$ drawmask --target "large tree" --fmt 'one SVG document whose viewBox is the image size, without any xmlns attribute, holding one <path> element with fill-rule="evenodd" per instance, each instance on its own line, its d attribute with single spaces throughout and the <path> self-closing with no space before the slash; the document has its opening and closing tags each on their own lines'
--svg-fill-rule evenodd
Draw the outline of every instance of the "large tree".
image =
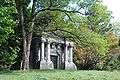
<svg viewBox="0 0 120 80">
<path fill-rule="evenodd" d="M 29 63 L 30 47 L 32 38 L 34 26 L 35 26 L 35 21 L 38 15 L 39 14 L 46 11 L 53 11 L 51 12 L 56 11 L 61 12 L 66 14 L 67 13 L 76 13 L 83 14 L 77 10 L 68 10 L 64 8 L 67 7 L 70 2 L 70 0 L 45 0 L 47 1 L 41 0 L 15 0 L 16 8 L 18 13 L 19 19 L 18 17 L 19 25 L 20 26 L 22 30 L 23 40 L 23 52 L 22 57 L 21 68 L 24 70 L 29 69 Z"/>
<path fill-rule="evenodd" d="M 16 7 L 18 15 L 18 23 L 21 29 L 21 32 L 23 36 L 22 38 L 23 40 L 23 51 L 21 65 L 21 69 L 25 70 L 28 69 L 29 69 L 29 62 L 30 50 L 31 42 L 33 35 L 34 29 L 41 29 L 41 33 L 40 31 L 39 34 L 42 35 L 42 32 L 50 32 L 52 31 L 55 35 L 58 33 L 63 33 L 65 35 L 63 37 L 70 38 L 78 43 L 79 42 L 80 42 L 82 36 L 77 36 L 80 35 L 80 30 L 78 29 L 85 25 L 81 25 L 81 19 L 85 19 L 87 20 L 83 20 L 84 24 L 92 30 L 98 32 L 95 30 L 101 27 L 97 25 L 101 24 L 99 23 L 103 24 L 104 21 L 106 26 L 107 22 L 109 22 L 109 15 L 107 11 L 101 4 L 99 0 L 45 0 L 47 1 L 41 0 L 15 0 Z M 62 15 L 62 20 L 59 19 L 60 17 L 52 18 L 49 15 L 50 12 L 55 12 L 61 15 Z M 99 9 L 104 11 L 103 15 L 101 11 L 97 11 Z M 49 27 L 46 28 L 47 25 L 45 24 L 49 24 L 50 23 Z M 40 26 L 35 26 L 39 24 Z M 60 38 L 62 34 L 57 36 L 60 36 Z M 53 15 L 54 14 L 55 16 L 55 13 L 51 14 Z M 79 40 L 74 40 L 77 39 Z M 57 19 L 55 18 L 59 18 Z M 82 43 L 84 43 L 83 41 Z M 44 15 L 45 14 L 47 15 Z M 85 16 L 82 16 L 83 15 Z M 100 15 L 102 16 L 99 16 Z M 52 20 L 54 21 L 51 21 Z"/>
<path fill-rule="evenodd" d="M 87 16 L 82 16 L 82 14 L 80 18 L 79 16 L 79 20 L 77 17 L 75 17 L 77 22 L 79 22 L 80 27 L 89 28 L 89 30 L 102 34 L 103 34 L 111 29 L 110 23 L 111 17 L 112 19 L 111 12 L 107 10 L 107 7 L 103 5 L 102 0 L 82 0 L 84 1 L 77 0 L 79 1 L 75 4 L 80 5 L 81 9 L 80 10 L 86 14 L 90 14 Z M 78 8 L 77 7 L 77 6 L 76 5 L 75 9 L 80 9 Z"/>
</svg>

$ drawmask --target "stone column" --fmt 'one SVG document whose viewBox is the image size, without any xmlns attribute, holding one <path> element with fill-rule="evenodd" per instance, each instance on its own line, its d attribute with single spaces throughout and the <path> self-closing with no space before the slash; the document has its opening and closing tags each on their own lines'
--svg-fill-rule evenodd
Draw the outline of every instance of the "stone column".
<svg viewBox="0 0 120 80">
<path fill-rule="evenodd" d="M 53 62 L 51 61 L 50 54 L 50 42 L 51 41 L 47 40 L 47 68 L 50 69 L 54 69 Z"/>
<path fill-rule="evenodd" d="M 39 47 L 38 52 L 38 61 L 40 61 L 40 58 L 41 54 L 40 56 L 41 51 Z"/>
<path fill-rule="evenodd" d="M 70 49 L 70 60 L 68 61 L 73 62 L 73 46 L 70 46 L 69 51 Z"/>
<path fill-rule="evenodd" d="M 65 45 L 65 62 L 68 62 L 68 45 Z"/>
<path fill-rule="evenodd" d="M 50 56 L 50 43 L 48 41 L 47 48 L 47 61 L 50 62 L 51 61 Z"/>
<path fill-rule="evenodd" d="M 45 49 L 44 51 L 45 46 L 43 45 L 45 45 L 44 41 L 42 41 L 41 48 L 42 49 L 41 56 L 41 61 L 44 61 L 45 59 L 44 57 L 45 53 Z"/>
<path fill-rule="evenodd" d="M 66 40 L 65 49 L 65 53 L 64 51 L 65 55 L 65 69 L 67 70 L 69 65 L 68 58 L 68 45 Z"/>
<path fill-rule="evenodd" d="M 45 49 L 44 51 L 45 47 L 45 39 L 43 38 L 41 38 L 41 43 L 42 41 L 41 46 L 41 58 L 40 65 L 40 69 L 46 69 L 46 64 L 45 55 L 44 57 L 45 53 Z"/>
<path fill-rule="evenodd" d="M 69 45 L 69 56 L 70 54 L 69 59 L 69 69 L 73 70 L 77 70 L 77 68 L 75 64 L 73 62 L 73 45 L 72 41 Z"/>
</svg>

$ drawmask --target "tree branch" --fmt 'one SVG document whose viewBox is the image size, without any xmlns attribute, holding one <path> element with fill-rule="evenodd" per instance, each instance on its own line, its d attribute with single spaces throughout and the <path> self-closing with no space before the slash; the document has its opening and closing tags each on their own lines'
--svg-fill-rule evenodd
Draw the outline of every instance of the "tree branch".
<svg viewBox="0 0 120 80">
<path fill-rule="evenodd" d="M 50 2 L 49 8 L 50 7 L 52 6 L 52 0 L 49 0 Z"/>
<path fill-rule="evenodd" d="M 33 0 L 33 2 L 31 14 L 31 18 L 34 18 L 35 8 L 35 4 L 37 0 Z"/>
<path fill-rule="evenodd" d="M 71 18 L 69 14 L 66 12 L 64 12 L 70 20 L 70 21 L 74 22 Z"/>
<path fill-rule="evenodd" d="M 53 29 L 44 31 L 47 32 L 52 32 L 59 31 L 66 32 L 74 36 L 76 36 L 76 38 L 80 39 L 79 36 L 80 35 L 77 35 L 69 31 L 63 29 L 57 28 Z"/>
<path fill-rule="evenodd" d="M 87 15 L 78 11 L 72 10 L 74 11 L 60 9 L 56 9 L 46 8 L 45 9 L 39 10 L 39 11 L 35 13 L 34 17 L 39 13 L 45 11 L 57 11 L 67 13 L 78 13 L 83 15 Z"/>
</svg>

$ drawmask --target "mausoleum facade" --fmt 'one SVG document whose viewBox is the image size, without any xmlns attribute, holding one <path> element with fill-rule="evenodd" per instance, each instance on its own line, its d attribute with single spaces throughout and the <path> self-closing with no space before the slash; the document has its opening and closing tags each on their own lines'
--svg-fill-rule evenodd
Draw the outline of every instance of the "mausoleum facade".
<svg viewBox="0 0 120 80">
<path fill-rule="evenodd" d="M 75 64 L 73 62 L 73 42 L 68 41 L 56 38 L 48 38 L 42 37 L 39 39 L 37 38 L 33 40 L 32 46 L 32 50 L 31 53 L 32 53 L 30 58 L 31 58 L 30 64 L 32 68 L 48 69 L 62 69 L 71 70 L 75 70 L 77 69 Z"/>
</svg>

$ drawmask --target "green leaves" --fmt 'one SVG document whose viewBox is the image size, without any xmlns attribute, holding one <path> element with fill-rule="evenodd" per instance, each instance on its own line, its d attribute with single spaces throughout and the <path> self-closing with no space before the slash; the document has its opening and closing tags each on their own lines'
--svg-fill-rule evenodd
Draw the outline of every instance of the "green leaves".
<svg viewBox="0 0 120 80">
<path fill-rule="evenodd" d="M 16 13 L 16 10 L 14 6 L 14 0 L 1 0 L 0 3 L 0 60 L 2 64 L 0 64 L 1 66 L 6 67 L 10 67 L 10 65 L 14 63 L 16 58 L 18 54 L 17 54 L 19 50 L 19 46 L 18 48 L 19 45 L 16 46 L 16 41 L 12 40 L 16 38 L 14 32 L 15 32 L 14 28 L 15 30 L 16 22 L 15 23 L 14 18 L 17 16 L 13 15 Z"/>
<path fill-rule="evenodd" d="M 13 18 L 12 14 L 15 13 L 15 8 L 13 7 L 0 7 L 0 44 L 6 40 L 9 36 L 9 34 L 14 32 L 13 27 L 14 29 L 15 23 L 13 20 Z"/>
</svg>

